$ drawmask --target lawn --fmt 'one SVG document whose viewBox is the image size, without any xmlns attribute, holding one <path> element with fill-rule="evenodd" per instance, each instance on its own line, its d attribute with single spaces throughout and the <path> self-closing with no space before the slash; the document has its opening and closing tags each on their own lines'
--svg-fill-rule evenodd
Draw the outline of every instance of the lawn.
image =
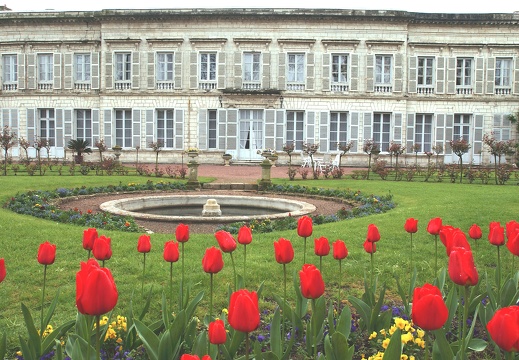
<svg viewBox="0 0 519 360">
<path fill-rule="evenodd" d="M 413 237 L 413 261 L 418 273 L 417 286 L 434 280 L 434 238 L 424 230 L 430 218 L 441 217 L 444 224 L 449 224 L 467 231 L 474 222 L 483 228 L 483 238 L 472 247 L 477 268 L 481 277 L 486 271 L 493 275 L 496 264 L 496 248 L 487 242 L 488 224 L 492 221 L 504 223 L 519 218 L 519 186 L 510 184 L 503 186 L 490 185 L 342 179 L 326 180 L 300 180 L 274 179 L 274 183 L 357 190 L 365 193 L 380 195 L 392 194 L 397 208 L 383 214 L 315 226 L 307 245 L 307 261 L 319 265 L 319 258 L 313 254 L 313 238 L 324 236 L 332 242 L 337 239 L 345 240 L 350 255 L 343 263 L 341 280 L 338 263 L 331 255 L 324 257 L 322 271 L 326 287 L 326 297 L 335 298 L 339 279 L 343 285 L 342 296 L 360 296 L 363 290 L 363 278 L 370 270 L 370 257 L 363 248 L 367 227 L 371 222 L 378 226 L 381 236 L 375 255 L 375 272 L 380 283 L 387 282 L 390 298 L 397 302 L 395 275 L 408 284 L 410 271 L 410 239 L 403 227 L 407 217 L 418 219 L 418 231 Z M 16 214 L 0 207 L 0 227 L 3 237 L 0 243 L 0 258 L 4 257 L 8 275 L 0 287 L 0 327 L 8 336 L 8 348 L 14 350 L 18 345 L 18 336 L 27 337 L 20 305 L 24 303 L 38 320 L 41 304 L 43 268 L 36 259 L 39 244 L 47 240 L 57 245 L 56 262 L 48 267 L 45 307 L 49 305 L 59 288 L 60 294 L 59 303 L 51 323 L 55 326 L 75 318 L 75 276 L 81 261 L 87 260 L 87 253 L 82 247 L 83 228 Z M 291 240 L 295 251 L 294 261 L 286 266 L 289 274 L 299 271 L 303 263 L 303 241 L 294 230 L 253 235 L 253 241 L 247 248 L 246 288 L 255 290 L 263 283 L 260 310 L 273 308 L 272 293 L 278 293 L 282 282 L 282 267 L 274 261 L 273 242 L 282 237 Z M 136 251 L 139 233 L 98 230 L 112 239 L 113 256 L 105 265 L 112 270 L 119 293 L 119 300 L 113 314 L 127 314 L 132 298 L 135 311 L 140 311 L 144 304 L 144 296 L 141 290 L 143 256 Z M 0 200 L 2 204 L 15 194 L 28 191 L 87 186 L 114 185 L 121 183 L 155 181 L 160 179 L 135 176 L 64 176 L 49 172 L 44 176 L 5 176 L 0 178 Z M 146 259 L 145 294 L 152 290 L 152 306 L 144 322 L 150 323 L 160 317 L 160 299 L 168 284 L 169 266 L 162 258 L 163 243 L 174 238 L 174 234 L 151 234 L 152 249 Z M 208 310 L 209 275 L 202 271 L 201 261 L 206 248 L 217 245 L 214 234 L 192 234 L 185 246 L 185 272 L 192 294 L 202 291 L 206 293 L 198 309 L 198 315 L 202 318 Z M 228 288 L 233 286 L 233 272 L 229 254 L 224 254 L 225 269 L 214 276 L 216 309 L 227 308 Z M 504 246 L 502 252 L 504 268 L 503 275 L 510 273 L 515 262 Z M 238 274 L 243 272 L 243 247 L 239 245 L 234 255 Z M 444 247 L 439 247 L 439 267 L 447 267 L 447 258 Z M 178 289 L 181 267 L 180 262 L 174 264 L 175 289 Z M 293 287 L 287 296 L 293 297 Z"/>
</svg>

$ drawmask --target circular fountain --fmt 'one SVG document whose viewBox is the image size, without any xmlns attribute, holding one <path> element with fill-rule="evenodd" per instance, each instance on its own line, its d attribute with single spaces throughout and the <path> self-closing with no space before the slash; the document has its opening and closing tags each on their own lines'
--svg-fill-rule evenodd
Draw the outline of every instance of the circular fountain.
<svg viewBox="0 0 519 360">
<path fill-rule="evenodd" d="M 123 216 L 130 216 L 136 219 L 169 222 L 198 222 L 221 223 L 267 219 L 275 219 L 290 216 L 298 217 L 316 211 L 316 206 L 305 202 L 287 199 L 267 197 L 247 196 L 215 195 L 162 195 L 160 196 L 147 196 L 128 198 L 105 202 L 100 205 L 101 210 Z"/>
</svg>

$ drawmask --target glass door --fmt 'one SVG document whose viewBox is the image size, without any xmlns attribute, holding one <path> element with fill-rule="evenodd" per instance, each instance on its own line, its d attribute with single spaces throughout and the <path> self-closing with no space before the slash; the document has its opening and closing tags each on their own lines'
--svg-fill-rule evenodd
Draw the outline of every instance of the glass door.
<svg viewBox="0 0 519 360">
<path fill-rule="evenodd" d="M 464 139 L 467 143 L 471 144 L 470 129 L 471 115 L 465 114 L 456 114 L 454 120 L 454 125 L 453 140 Z M 463 163 L 466 164 L 470 163 L 472 149 L 469 149 L 469 151 L 463 155 Z M 453 154 L 453 161 L 456 162 L 460 159 L 457 156 L 457 155 Z"/>
<path fill-rule="evenodd" d="M 263 110 L 240 110 L 239 115 L 240 116 L 239 121 L 240 130 L 239 137 L 239 147 L 238 160 L 247 161 L 263 159 L 257 151 L 263 149 L 264 139 L 263 126 L 264 128 L 263 114 Z"/>
</svg>

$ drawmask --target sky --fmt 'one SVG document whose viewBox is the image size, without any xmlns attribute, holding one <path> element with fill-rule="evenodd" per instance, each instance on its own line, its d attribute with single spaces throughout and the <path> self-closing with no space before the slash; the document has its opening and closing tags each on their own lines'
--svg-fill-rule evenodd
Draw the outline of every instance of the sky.
<svg viewBox="0 0 519 360">
<path fill-rule="evenodd" d="M 107 9 L 128 9 L 193 8 L 318 8 L 341 9 L 378 10 L 400 10 L 414 12 L 437 13 L 511 13 L 519 10 L 519 1 L 513 0 L 490 1 L 472 0 L 368 0 L 361 1 L 343 0 L 323 0 L 315 1 L 301 0 L 297 1 L 293 0 L 191 0 L 187 1 L 163 0 L 38 0 L 4 0 L 1 2 L 14 11 L 42 11 L 46 10 L 65 11 L 83 11 Z"/>
</svg>

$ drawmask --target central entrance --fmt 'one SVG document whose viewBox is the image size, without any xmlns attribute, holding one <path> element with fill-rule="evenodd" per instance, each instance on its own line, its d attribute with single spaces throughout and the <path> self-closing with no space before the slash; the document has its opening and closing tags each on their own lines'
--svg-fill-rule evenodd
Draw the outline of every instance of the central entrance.
<svg viewBox="0 0 519 360">
<path fill-rule="evenodd" d="M 262 156 L 257 151 L 263 149 L 264 143 L 264 127 L 263 110 L 239 110 L 239 141 L 238 160 L 247 161 L 252 161 L 261 160 Z"/>
</svg>

